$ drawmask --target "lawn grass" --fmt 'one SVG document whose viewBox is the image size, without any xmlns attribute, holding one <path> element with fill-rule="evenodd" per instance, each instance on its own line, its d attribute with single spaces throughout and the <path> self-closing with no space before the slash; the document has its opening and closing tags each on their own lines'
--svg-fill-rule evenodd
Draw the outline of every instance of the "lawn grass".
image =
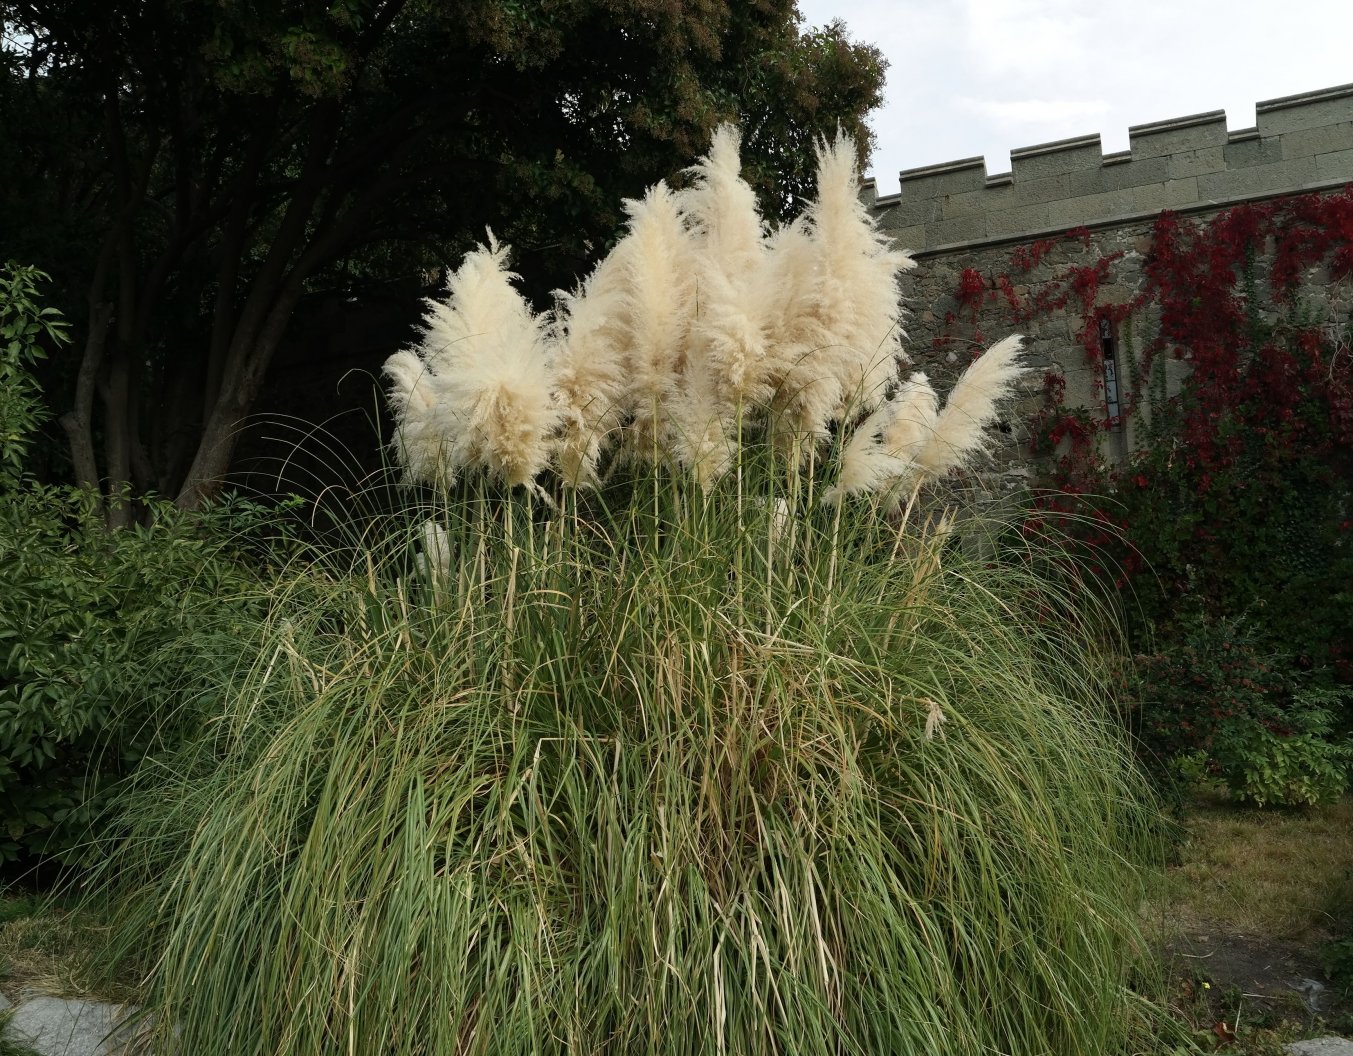
<svg viewBox="0 0 1353 1056">
<path fill-rule="evenodd" d="M 1179 864 L 1168 871 L 1165 897 L 1181 926 L 1201 925 L 1288 942 L 1317 944 L 1329 938 L 1329 928 L 1344 919 L 1353 901 L 1353 796 L 1331 805 L 1307 810 L 1263 810 L 1235 805 L 1223 790 L 1203 789 L 1189 808 Z"/>
<path fill-rule="evenodd" d="M 1353 796 L 1326 806 L 1301 810 L 1259 809 L 1236 804 L 1222 788 L 1197 789 L 1185 806 L 1178 852 L 1146 914 L 1146 928 L 1159 947 L 1171 978 L 1172 1004 L 1177 1018 L 1204 1051 L 1223 1051 L 1239 1056 L 1280 1056 L 1285 1043 L 1302 1038 L 1353 1033 L 1353 1000 L 1321 975 L 1322 949 L 1342 926 L 1346 934 L 1353 905 Z M 1310 978 L 1326 986 L 1313 1007 L 1299 988 Z"/>
<path fill-rule="evenodd" d="M 88 908 L 74 908 L 59 899 L 10 889 L 0 891 L 0 988 L 14 1001 L 21 995 L 82 996 L 93 995 L 119 1002 L 135 1002 L 135 989 L 126 981 L 111 980 L 97 964 L 97 952 L 106 940 L 101 916 Z"/>
</svg>

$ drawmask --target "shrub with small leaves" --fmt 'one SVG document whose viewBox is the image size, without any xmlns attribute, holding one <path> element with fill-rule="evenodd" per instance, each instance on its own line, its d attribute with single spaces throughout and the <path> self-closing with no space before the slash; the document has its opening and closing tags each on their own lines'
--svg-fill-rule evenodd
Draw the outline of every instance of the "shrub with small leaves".
<svg viewBox="0 0 1353 1056">
<path fill-rule="evenodd" d="M 1237 799 L 1257 805 L 1312 806 L 1336 800 L 1347 788 L 1347 764 L 1350 757 L 1349 748 L 1330 739 L 1334 724 L 1332 712 L 1302 700 L 1285 714 L 1284 723 L 1271 725 L 1260 721 L 1227 724 L 1218 738 L 1214 750 L 1220 773 Z"/>
<path fill-rule="evenodd" d="M 68 341 L 67 326 L 56 309 L 39 305 L 36 286 L 49 276 L 32 266 L 21 266 L 11 261 L 0 267 L 0 488 L 16 484 L 21 474 L 29 439 L 36 428 L 50 416 L 42 404 L 41 391 L 29 368 L 46 354 L 42 343 L 58 345 Z"/>
<path fill-rule="evenodd" d="M 1136 657 L 1137 733 L 1145 755 L 1163 770 L 1179 759 L 1202 760 L 1204 772 L 1224 781 L 1238 799 L 1258 805 L 1311 805 L 1336 799 L 1346 788 L 1349 750 L 1338 738 L 1337 719 L 1353 695 L 1344 687 L 1322 687 L 1296 670 L 1291 658 L 1263 647 L 1259 630 L 1245 618 L 1220 619 L 1196 612 L 1178 619 L 1169 645 L 1160 653 Z"/>
<path fill-rule="evenodd" d="M 49 855 L 70 861 L 106 796 L 110 781 L 176 741 L 211 704 L 212 673 L 238 662 L 247 639 L 241 632 L 260 593 L 258 580 L 224 541 L 263 519 L 267 510 L 230 501 L 201 516 L 177 514 L 167 502 L 154 507 L 155 524 L 109 533 L 91 496 L 78 490 L 27 485 L 0 502 L 0 718 L 0 859 Z"/>
</svg>

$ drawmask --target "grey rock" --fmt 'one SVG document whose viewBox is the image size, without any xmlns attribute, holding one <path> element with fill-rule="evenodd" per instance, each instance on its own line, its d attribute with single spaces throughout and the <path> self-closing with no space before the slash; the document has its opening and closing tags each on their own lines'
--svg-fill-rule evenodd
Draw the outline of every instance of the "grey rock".
<svg viewBox="0 0 1353 1056">
<path fill-rule="evenodd" d="M 3 1012 L 13 1006 L 8 998 L 2 993 L 0 993 L 0 1012 Z"/>
<path fill-rule="evenodd" d="M 1283 1047 L 1285 1051 L 1293 1056 L 1353 1056 L 1353 1041 L 1338 1036 L 1329 1036 L 1323 1038 L 1313 1039 L 1289 1043 Z"/>
<path fill-rule="evenodd" d="M 1289 984 L 1290 987 L 1300 993 L 1309 1010 L 1313 1012 L 1320 1012 L 1322 1000 L 1326 987 L 1318 981 L 1308 978 L 1302 978 L 1299 984 Z"/>
<path fill-rule="evenodd" d="M 138 1051 L 135 1044 L 137 1032 L 133 1026 L 123 1024 L 136 1010 L 131 1007 L 97 1001 L 48 997 L 36 997 L 23 1002 L 14 1012 L 6 1028 L 6 1036 L 33 1049 L 40 1056 L 124 1056 Z"/>
</svg>

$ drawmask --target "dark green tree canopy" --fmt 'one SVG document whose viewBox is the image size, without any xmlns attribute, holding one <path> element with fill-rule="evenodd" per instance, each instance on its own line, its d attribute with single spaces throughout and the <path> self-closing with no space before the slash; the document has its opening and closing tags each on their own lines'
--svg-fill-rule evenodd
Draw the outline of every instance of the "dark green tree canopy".
<svg viewBox="0 0 1353 1056">
<path fill-rule="evenodd" d="M 772 217 L 785 216 L 808 186 L 812 137 L 843 127 L 868 148 L 864 117 L 880 100 L 884 64 L 876 49 L 850 42 L 841 24 L 805 33 L 791 0 L 188 0 L 0 0 L 4 34 L 0 121 L 0 204 L 13 228 L 6 253 L 50 270 L 80 331 L 68 364 L 63 422 L 76 478 L 109 494 L 155 490 L 193 506 L 224 477 L 238 433 L 300 300 L 315 289 L 338 287 L 359 296 L 366 284 L 418 277 L 456 260 L 487 226 L 512 246 L 536 296 L 571 283 L 617 232 L 622 202 L 659 178 L 677 179 L 723 119 L 743 123 L 749 172 Z"/>
</svg>

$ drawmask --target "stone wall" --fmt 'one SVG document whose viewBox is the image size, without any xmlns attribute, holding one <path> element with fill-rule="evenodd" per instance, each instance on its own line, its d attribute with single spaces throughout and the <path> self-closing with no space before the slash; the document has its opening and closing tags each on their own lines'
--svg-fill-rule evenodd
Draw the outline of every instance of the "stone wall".
<svg viewBox="0 0 1353 1056">
<path fill-rule="evenodd" d="M 1042 386 L 1048 372 L 1060 374 L 1066 383 L 1065 403 L 1105 417 L 1105 384 L 1100 365 L 1089 362 L 1077 336 L 1085 323 L 1076 305 L 1015 324 L 997 296 L 975 313 L 956 296 L 964 270 L 969 268 L 993 291 L 1003 275 L 1021 300 L 1064 291 L 1070 274 L 1108 256 L 1121 253 L 1107 269 L 1095 295 L 1100 305 L 1128 305 L 1140 290 L 1154 222 L 1163 209 L 1204 220 L 1234 205 L 1300 193 L 1336 190 L 1353 183 L 1353 84 L 1257 104 L 1257 127 L 1229 133 L 1222 110 L 1131 128 L 1129 151 L 1104 155 L 1098 134 L 1012 151 L 1012 172 L 988 177 L 982 157 L 902 172 L 900 193 L 879 197 L 874 180 L 865 180 L 861 194 L 883 231 L 914 252 L 919 265 L 902 279 L 909 312 L 907 347 L 917 367 L 939 379 L 941 389 L 971 358 L 970 353 L 1016 329 L 1026 333 L 1034 372 L 1006 427 L 1010 438 L 1002 457 L 1008 486 L 1027 473 L 1028 421 L 1043 403 Z M 1331 287 L 1324 275 L 1310 274 L 1306 281 L 1319 313 L 1347 321 L 1353 308 L 1348 282 Z M 1113 333 L 1118 372 L 1130 375 L 1151 335 L 1148 317 Z M 1119 459 L 1143 441 L 1150 405 L 1100 439 L 1102 455 Z M 1047 243 L 1074 228 L 1079 237 L 1058 239 L 1034 267 L 1012 266 L 1012 252 L 1041 240 Z M 1161 364 L 1160 390 L 1176 392 L 1188 363 L 1172 361 Z"/>
<path fill-rule="evenodd" d="M 862 194 L 884 230 L 920 257 L 984 244 L 1027 240 L 1081 226 L 1118 226 L 1151 218 L 1164 209 L 1186 212 L 1215 209 L 1247 200 L 1340 187 L 1353 179 L 1353 84 L 1258 103 L 1256 127 L 1228 132 L 1224 110 L 1131 127 L 1129 151 L 1103 155 L 1098 134 L 1012 150 L 1012 172 L 988 176 L 983 157 L 902 171 L 900 192 L 880 197 L 875 180 L 866 179 Z"/>
</svg>

